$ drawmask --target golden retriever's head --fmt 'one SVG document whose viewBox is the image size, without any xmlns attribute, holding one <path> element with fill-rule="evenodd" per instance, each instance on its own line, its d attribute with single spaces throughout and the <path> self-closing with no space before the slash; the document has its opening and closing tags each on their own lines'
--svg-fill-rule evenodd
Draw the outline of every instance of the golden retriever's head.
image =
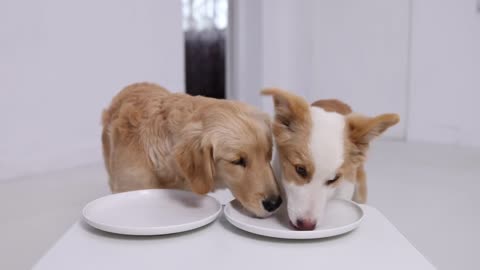
<svg viewBox="0 0 480 270">
<path fill-rule="evenodd" d="M 346 189 L 355 181 L 357 168 L 364 162 L 367 149 L 371 140 L 381 134 L 400 120 L 397 114 L 384 114 L 374 117 L 368 117 L 352 113 L 349 105 L 337 100 L 323 100 L 315 102 L 311 107 L 303 98 L 279 89 L 265 89 L 261 93 L 273 96 L 275 111 L 275 121 L 273 125 L 273 131 L 278 151 L 279 169 L 281 176 L 280 182 L 286 195 L 288 215 L 291 223 L 296 229 L 305 230 L 313 230 L 318 222 L 322 222 L 329 199 L 340 197 L 351 199 L 353 194 L 353 189 Z"/>
<path fill-rule="evenodd" d="M 272 156 L 272 141 L 270 124 L 268 116 L 247 105 L 229 101 L 225 101 L 206 108 L 193 118 L 191 122 L 186 126 L 176 148 L 176 160 L 180 169 L 188 180 L 192 191 L 201 194 L 205 194 L 213 190 L 216 182 L 222 182 L 228 187 L 235 197 L 245 208 L 258 217 L 266 217 L 279 207 L 282 201 L 270 163 Z"/>
</svg>

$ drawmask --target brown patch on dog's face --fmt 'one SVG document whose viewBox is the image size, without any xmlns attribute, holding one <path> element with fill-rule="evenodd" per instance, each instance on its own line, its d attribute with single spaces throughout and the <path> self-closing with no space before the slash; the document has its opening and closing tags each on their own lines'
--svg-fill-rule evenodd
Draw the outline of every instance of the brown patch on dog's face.
<svg viewBox="0 0 480 270">
<path fill-rule="evenodd" d="M 315 171 L 311 150 L 308 145 L 311 136 L 312 120 L 310 114 L 310 109 L 308 103 L 302 98 L 283 90 L 272 88 L 262 90 L 262 95 L 269 95 L 273 96 L 275 112 L 275 120 L 273 124 L 273 131 L 281 163 L 283 178 L 288 181 L 298 185 L 302 185 L 310 182 Z"/>
<path fill-rule="evenodd" d="M 337 174 L 340 175 L 340 178 L 332 184 L 332 187 L 337 187 L 344 181 L 348 181 L 355 182 L 356 176 L 356 170 L 358 166 L 364 162 L 365 158 L 365 152 L 360 151 L 356 145 L 352 143 L 348 136 L 349 132 L 346 128 L 344 143 L 344 161 L 340 168 L 338 169 Z"/>
<path fill-rule="evenodd" d="M 263 201 L 268 200 L 280 203 L 281 199 L 279 190 L 270 164 L 272 156 L 272 140 L 269 116 L 245 105 L 241 105 L 232 102 L 231 104 L 221 105 L 205 110 L 199 118 L 199 130 L 198 137 L 201 142 L 197 145 L 203 145 L 207 147 L 197 149 L 197 153 L 191 151 L 191 155 L 194 160 L 198 157 L 198 165 L 187 166 L 198 170 L 198 174 L 192 173 L 190 177 L 193 191 L 210 191 L 213 187 L 214 182 L 223 182 L 230 190 L 238 201 L 249 211 L 259 217 L 268 216 L 273 210 L 266 210 Z M 203 169 L 204 163 L 209 163 L 212 172 L 211 177 L 208 169 Z M 202 185 L 195 185 L 195 179 L 203 180 Z M 209 153 L 208 157 L 203 155 Z"/>
</svg>

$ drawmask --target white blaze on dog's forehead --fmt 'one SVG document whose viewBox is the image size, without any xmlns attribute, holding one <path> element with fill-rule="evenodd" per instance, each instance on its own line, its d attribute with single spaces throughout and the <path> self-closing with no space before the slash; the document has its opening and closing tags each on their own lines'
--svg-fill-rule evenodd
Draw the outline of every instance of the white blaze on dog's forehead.
<svg viewBox="0 0 480 270">
<path fill-rule="evenodd" d="M 314 173 L 310 182 L 301 185 L 283 178 L 282 183 L 286 194 L 288 214 L 290 221 L 295 222 L 299 219 L 317 221 L 319 224 L 323 222 L 325 209 L 329 200 L 334 196 L 335 190 L 324 183 L 333 178 L 336 171 L 344 162 L 345 118 L 340 114 L 333 112 L 327 112 L 321 108 L 311 107 L 311 114 L 312 124 L 309 145 L 315 169 Z"/>
<path fill-rule="evenodd" d="M 331 176 L 333 178 L 335 171 L 344 163 L 345 117 L 335 112 L 328 112 L 321 108 L 317 107 L 311 107 L 312 124 L 312 128 L 310 140 L 310 146 L 315 167 L 315 172 L 312 180 L 316 180 L 321 179 L 327 181 Z"/>
</svg>

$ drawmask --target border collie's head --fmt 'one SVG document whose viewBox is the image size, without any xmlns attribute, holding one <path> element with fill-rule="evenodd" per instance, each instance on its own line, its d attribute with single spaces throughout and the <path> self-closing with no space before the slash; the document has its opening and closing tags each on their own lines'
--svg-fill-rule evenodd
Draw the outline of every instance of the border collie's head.
<svg viewBox="0 0 480 270">
<path fill-rule="evenodd" d="M 384 114 L 374 117 L 368 117 L 352 113 L 349 106 L 337 100 L 326 100 L 318 101 L 310 106 L 303 98 L 279 89 L 264 89 L 261 94 L 273 96 L 275 111 L 275 120 L 273 124 L 273 130 L 277 151 L 277 160 L 280 166 L 281 175 L 278 179 L 286 196 L 289 221 L 298 230 L 313 230 L 317 223 L 321 223 L 328 201 L 336 195 L 343 182 L 355 180 L 357 168 L 364 162 L 367 149 L 371 140 L 399 121 L 398 114 Z"/>
</svg>

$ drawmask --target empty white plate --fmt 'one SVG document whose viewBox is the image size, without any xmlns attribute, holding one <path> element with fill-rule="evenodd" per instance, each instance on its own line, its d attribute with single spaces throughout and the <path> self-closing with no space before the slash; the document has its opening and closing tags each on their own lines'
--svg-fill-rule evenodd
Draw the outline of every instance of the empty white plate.
<svg viewBox="0 0 480 270">
<path fill-rule="evenodd" d="M 160 189 L 150 189 L 113 194 L 95 200 L 87 204 L 83 210 L 83 215 L 86 222 L 92 226 L 101 230 L 114 233 L 132 235 L 158 235 L 176 233 L 195 229 L 210 223 L 215 220 L 221 211 L 222 207 L 220 203 L 215 199 L 211 197 L 198 195 L 187 191 Z"/>
<path fill-rule="evenodd" d="M 346 233 L 358 227 L 362 220 L 364 215 L 363 211 L 360 206 L 353 202 L 345 200 L 336 199 L 329 202 L 326 211 L 325 221 L 321 224 L 317 225 L 316 229 L 311 231 L 297 231 L 290 227 L 286 211 L 283 206 L 276 215 L 263 219 L 255 218 L 250 215 L 235 201 L 230 202 L 224 209 L 225 216 L 230 223 L 239 228 L 248 232 L 260 235 L 277 238 L 292 239 L 311 239 L 329 237 Z"/>
</svg>

